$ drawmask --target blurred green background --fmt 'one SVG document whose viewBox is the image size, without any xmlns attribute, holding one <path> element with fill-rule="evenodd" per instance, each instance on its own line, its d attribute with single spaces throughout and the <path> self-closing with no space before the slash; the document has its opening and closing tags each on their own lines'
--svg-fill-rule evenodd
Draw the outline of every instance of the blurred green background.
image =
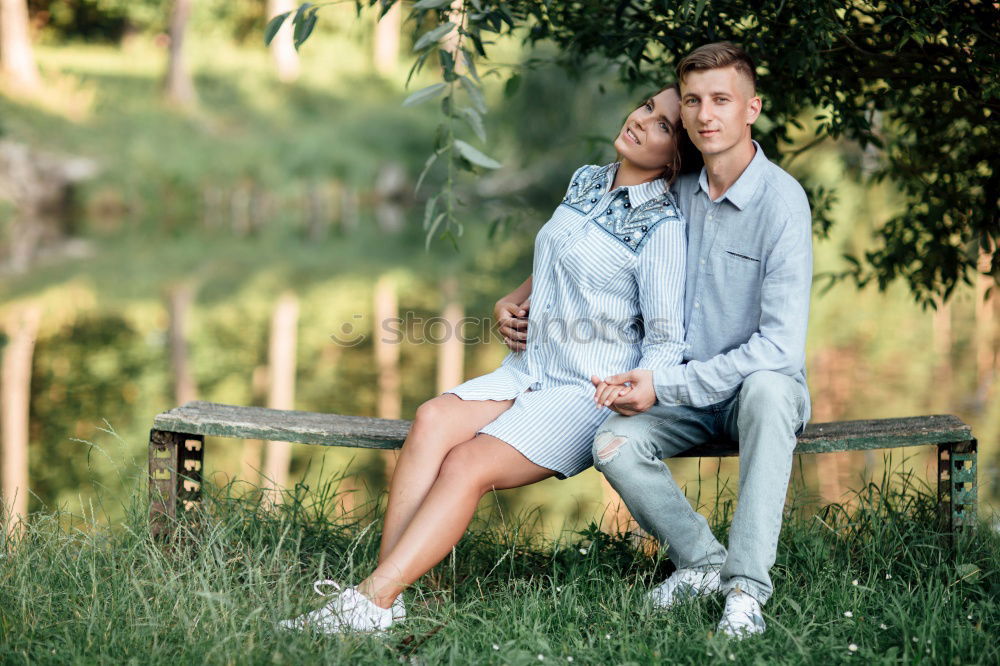
<svg viewBox="0 0 1000 666">
<path fill-rule="evenodd" d="M 411 28 L 397 28 L 398 57 L 376 59 L 376 16 L 344 3 L 324 10 L 315 34 L 301 51 L 298 78 L 283 83 L 262 40 L 266 2 L 207 0 L 195 3 L 184 46 L 198 101 L 184 106 L 165 100 L 167 2 L 85 2 L 29 2 L 34 49 L 44 86 L 31 96 L 6 90 L 0 97 L 0 141 L 16 143 L 58 161 L 85 157 L 94 174 L 72 186 L 70 201 L 57 216 L 61 231 L 20 271 L 6 257 L 0 275 L 0 316 L 33 302 L 43 311 L 32 363 L 30 410 L 30 507 L 99 514 L 113 521 L 143 478 L 148 430 L 156 414 L 177 405 L 168 341 L 168 294 L 189 289 L 192 298 L 186 321 L 187 359 L 199 400 L 265 405 L 270 320 L 281 295 L 290 292 L 299 300 L 295 409 L 377 416 L 379 382 L 373 342 L 375 285 L 384 276 L 394 285 L 400 316 L 441 316 L 451 284 L 465 316 L 488 317 L 495 300 L 518 285 L 530 272 L 533 237 L 563 193 L 567 179 L 579 164 L 614 160 L 610 141 L 631 104 L 648 91 L 624 90 L 612 70 L 596 61 L 570 75 L 513 39 L 493 46 L 486 85 L 489 141 L 481 147 L 505 164 L 501 170 L 458 181 L 465 232 L 457 247 L 438 241 L 424 249 L 423 201 L 444 179 L 436 170 L 418 194 L 412 186 L 433 146 L 440 111 L 432 104 L 402 108 L 407 93 L 438 80 L 427 70 L 406 86 Z M 969 423 L 980 442 L 980 511 L 990 516 L 1000 497 L 1000 398 L 996 389 L 999 298 L 977 308 L 983 288 L 968 284 L 936 311 L 920 309 L 902 284 L 882 292 L 816 279 L 807 358 L 816 421 L 954 413 Z M 844 269 L 842 254 L 863 250 L 902 200 L 889 186 L 866 183 L 866 153 L 854 144 L 828 141 L 784 165 L 797 178 L 837 190 L 832 234 L 815 242 L 817 276 Z M 909 470 L 933 484 L 936 461 L 931 448 L 897 450 L 890 461 L 880 451 L 799 459 L 792 489 L 799 502 L 831 502 L 889 467 Z M 591 469 L 577 477 L 499 494 L 502 509 L 535 512 L 538 530 L 549 535 L 599 520 L 606 500 L 599 475 Z M 350 472 L 342 488 L 354 505 L 379 498 L 386 486 L 384 453 L 295 445 L 288 484 L 316 484 L 318 473 Z M 400 416 L 411 419 L 418 404 L 437 394 L 439 344 L 414 339 L 399 345 Z M 737 484 L 735 459 L 672 462 L 693 500 L 706 507 Z M 239 480 L 260 482 L 246 467 L 254 448 L 236 440 L 208 440 L 206 477 L 220 485 Z M 463 377 L 489 372 L 505 355 L 498 341 L 465 345 Z M 16 204 L 0 198 L 0 240 L 8 247 L 15 232 Z M 347 347 L 331 339 L 348 322 L 365 338 Z M 504 85 L 515 67 L 531 60 L 516 90 Z M 802 117 L 801 143 L 811 139 L 810 117 Z"/>
</svg>

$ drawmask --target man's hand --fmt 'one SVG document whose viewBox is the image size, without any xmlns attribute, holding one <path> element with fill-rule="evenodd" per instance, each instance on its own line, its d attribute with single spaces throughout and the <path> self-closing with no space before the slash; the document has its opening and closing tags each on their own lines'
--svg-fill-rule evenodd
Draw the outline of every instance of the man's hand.
<svg viewBox="0 0 1000 666">
<path fill-rule="evenodd" d="M 637 369 L 629 372 L 612 376 L 603 380 L 593 375 L 591 380 L 595 387 L 595 403 L 605 406 L 622 415 L 631 416 L 646 411 L 656 403 L 657 399 L 653 383 L 653 374 L 651 370 Z"/>
<path fill-rule="evenodd" d="M 521 304 L 505 301 L 500 301 L 495 305 L 494 314 L 500 333 L 509 349 L 516 352 L 523 351 L 526 347 L 528 323 L 528 316 L 530 305 L 530 298 Z"/>
</svg>

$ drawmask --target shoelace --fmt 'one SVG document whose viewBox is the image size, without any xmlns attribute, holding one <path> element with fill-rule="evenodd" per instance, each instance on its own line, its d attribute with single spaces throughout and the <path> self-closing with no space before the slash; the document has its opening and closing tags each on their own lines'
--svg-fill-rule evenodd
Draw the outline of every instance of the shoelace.
<svg viewBox="0 0 1000 666">
<path fill-rule="evenodd" d="M 344 590 L 339 583 L 333 580 L 327 579 L 314 581 L 313 585 L 315 593 L 324 597 L 332 596 Z M 332 586 L 335 588 L 335 592 L 323 592 L 320 588 L 323 586 Z"/>
</svg>

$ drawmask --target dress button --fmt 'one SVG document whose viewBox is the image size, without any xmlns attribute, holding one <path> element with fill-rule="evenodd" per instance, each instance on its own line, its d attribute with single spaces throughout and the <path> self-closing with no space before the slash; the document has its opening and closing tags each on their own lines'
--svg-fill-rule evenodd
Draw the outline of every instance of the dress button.
<svg viewBox="0 0 1000 666">
<path fill-rule="evenodd" d="M 625 209 L 626 208 L 630 208 L 630 204 L 627 200 L 624 204 Z"/>
<path fill-rule="evenodd" d="M 606 212 L 606 214 L 610 215 L 612 213 L 612 209 L 610 208 L 608 208 Z"/>
<path fill-rule="evenodd" d="M 597 199 L 596 198 L 592 198 L 591 201 L 591 203 L 596 203 Z"/>
<path fill-rule="evenodd" d="M 642 232 L 646 232 L 647 230 L 647 226 L 642 226 L 641 229 Z"/>
</svg>

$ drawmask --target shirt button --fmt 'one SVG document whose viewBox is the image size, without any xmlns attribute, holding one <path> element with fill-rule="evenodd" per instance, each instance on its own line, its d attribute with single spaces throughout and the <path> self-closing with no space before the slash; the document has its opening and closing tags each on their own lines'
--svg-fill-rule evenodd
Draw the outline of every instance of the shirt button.
<svg viewBox="0 0 1000 666">
<path fill-rule="evenodd" d="M 703 259 L 701 259 L 700 262 L 701 265 L 704 265 L 705 264 L 705 260 Z"/>
<path fill-rule="evenodd" d="M 700 303 L 696 301 L 694 305 L 695 308 L 700 308 Z"/>
</svg>

